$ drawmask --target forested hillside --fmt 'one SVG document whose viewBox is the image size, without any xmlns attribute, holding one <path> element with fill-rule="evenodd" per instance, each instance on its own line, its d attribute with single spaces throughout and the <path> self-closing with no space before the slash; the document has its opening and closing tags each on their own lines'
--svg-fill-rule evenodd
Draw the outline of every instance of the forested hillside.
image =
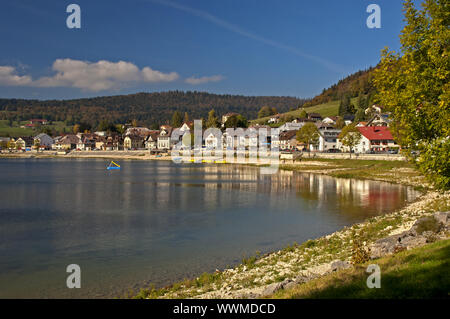
<svg viewBox="0 0 450 319">
<path fill-rule="evenodd" d="M 199 92 L 170 91 L 158 93 L 141 93 L 125 95 L 68 100 L 48 100 L 0 99 L 0 120 L 9 120 L 20 121 L 35 118 L 43 118 L 54 121 L 62 121 L 69 125 L 80 123 L 86 123 L 93 127 L 97 126 L 100 122 L 105 120 L 112 123 L 123 123 L 135 120 L 141 125 L 147 125 L 169 123 L 174 111 L 187 112 L 190 118 L 206 118 L 210 110 L 214 109 L 219 116 L 228 112 L 235 112 L 243 114 L 246 118 L 255 118 L 260 108 L 266 105 L 274 107 L 281 113 L 298 107 L 304 104 L 305 100 L 292 97 L 276 97 L 266 96 L 258 97 L 234 95 L 221 95 Z"/>
<path fill-rule="evenodd" d="M 366 70 L 361 70 L 346 77 L 342 79 L 335 84 L 328 88 L 323 90 L 322 93 L 305 103 L 304 107 L 312 106 L 316 105 L 331 102 L 329 101 L 341 100 L 346 96 L 350 98 L 355 97 L 359 95 L 363 95 L 372 96 L 375 91 L 374 87 L 372 84 L 372 80 L 374 68 L 372 67 Z"/>
</svg>

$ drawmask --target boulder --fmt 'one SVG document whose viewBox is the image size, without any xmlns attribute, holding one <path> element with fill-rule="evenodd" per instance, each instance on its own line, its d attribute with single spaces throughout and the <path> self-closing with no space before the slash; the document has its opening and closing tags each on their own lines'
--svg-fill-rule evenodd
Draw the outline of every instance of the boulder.
<svg viewBox="0 0 450 319">
<path fill-rule="evenodd" d="M 438 212 L 434 214 L 434 218 L 440 222 L 444 225 L 448 227 L 449 225 L 450 227 L 450 212 Z"/>
<path fill-rule="evenodd" d="M 283 289 L 283 283 L 281 282 L 277 283 L 274 283 L 270 284 L 263 290 L 262 295 L 263 296 L 271 295 L 280 290 Z"/>
<path fill-rule="evenodd" d="M 336 261 L 331 262 L 330 267 L 330 271 L 333 272 L 338 271 L 342 269 L 344 269 L 351 268 L 352 266 L 350 262 L 346 261 L 338 260 L 334 260 Z"/>
</svg>

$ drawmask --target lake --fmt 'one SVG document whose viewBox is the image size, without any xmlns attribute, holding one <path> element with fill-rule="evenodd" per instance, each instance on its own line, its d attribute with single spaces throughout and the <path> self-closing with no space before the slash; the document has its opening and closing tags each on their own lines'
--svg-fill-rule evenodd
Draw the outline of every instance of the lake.
<svg viewBox="0 0 450 319">
<path fill-rule="evenodd" d="M 105 170 L 110 161 L 90 159 L 0 159 L 0 298 L 92 298 L 121 297 L 132 287 L 135 291 L 151 283 L 158 287 L 178 280 L 238 264 L 242 258 L 283 248 L 289 244 L 298 243 L 330 233 L 357 222 L 403 207 L 408 202 L 420 194 L 409 187 L 381 182 L 334 178 L 324 175 L 282 171 L 272 175 L 260 175 L 259 168 L 233 165 L 177 164 L 167 161 L 118 161 L 122 170 Z M 81 289 L 66 288 L 66 266 L 77 263 L 81 268 Z"/>
</svg>

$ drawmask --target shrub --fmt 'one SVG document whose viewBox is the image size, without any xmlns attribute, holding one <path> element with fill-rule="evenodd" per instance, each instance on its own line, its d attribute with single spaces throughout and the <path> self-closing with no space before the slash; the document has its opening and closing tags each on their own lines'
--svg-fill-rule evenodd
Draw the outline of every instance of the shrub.
<svg viewBox="0 0 450 319">
<path fill-rule="evenodd" d="M 427 231 L 430 231 L 434 233 L 438 233 L 440 231 L 441 227 L 442 226 L 440 222 L 433 217 L 431 216 L 429 217 L 425 217 L 417 221 L 416 226 L 416 230 L 418 234 L 421 234 Z"/>
<path fill-rule="evenodd" d="M 370 250 L 364 245 L 363 241 L 362 236 L 358 237 L 354 234 L 353 235 L 353 242 L 352 251 L 351 262 L 356 265 L 357 264 L 361 264 L 366 262 L 370 260 Z"/>
</svg>

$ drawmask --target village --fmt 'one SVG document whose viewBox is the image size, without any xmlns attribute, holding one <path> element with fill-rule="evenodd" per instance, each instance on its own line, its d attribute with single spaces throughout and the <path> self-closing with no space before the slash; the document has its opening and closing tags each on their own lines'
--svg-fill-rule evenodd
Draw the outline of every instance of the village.
<svg viewBox="0 0 450 319">
<path fill-rule="evenodd" d="M 282 152 L 342 153 L 371 154 L 398 154 L 399 146 L 396 142 L 390 130 L 390 122 L 389 113 L 383 112 L 383 106 L 373 105 L 364 111 L 371 116 L 369 121 L 353 123 L 354 116 L 347 116 L 343 118 L 344 126 L 351 126 L 355 129 L 351 133 L 359 136 L 350 143 L 345 143 L 342 128 L 338 128 L 339 116 L 323 117 L 317 113 L 309 113 L 306 117 L 294 119 L 288 122 L 282 122 L 283 116 L 278 114 L 269 117 L 265 124 L 251 124 L 245 131 L 233 128 L 234 136 L 230 136 L 229 125 L 224 125 L 232 118 L 240 115 L 236 113 L 228 113 L 223 115 L 218 125 L 223 133 L 219 136 L 203 128 L 202 149 L 235 149 L 240 147 L 247 149 L 263 145 L 267 147 L 277 148 Z M 79 151 L 122 151 L 145 150 L 156 156 L 163 154 L 169 154 L 176 144 L 181 143 L 190 147 L 194 143 L 186 145 L 184 135 L 192 136 L 194 125 L 194 121 L 187 121 L 177 128 L 167 125 L 161 125 L 158 130 L 153 130 L 146 127 L 126 126 L 123 134 L 108 131 L 82 132 L 75 134 L 66 134 L 53 137 L 45 133 L 40 133 L 35 136 L 24 136 L 16 138 L 0 137 L 0 149 L 2 153 L 45 152 L 54 152 L 56 156 Z M 309 123 L 316 125 L 314 131 L 308 141 L 302 141 L 298 136 L 304 126 Z M 27 126 L 32 127 L 37 123 L 42 127 L 48 124 L 47 119 L 32 119 Z M 258 135 L 248 132 L 256 132 L 262 128 L 269 132 L 265 141 L 260 141 Z M 274 130 L 279 138 L 273 138 Z"/>
</svg>

